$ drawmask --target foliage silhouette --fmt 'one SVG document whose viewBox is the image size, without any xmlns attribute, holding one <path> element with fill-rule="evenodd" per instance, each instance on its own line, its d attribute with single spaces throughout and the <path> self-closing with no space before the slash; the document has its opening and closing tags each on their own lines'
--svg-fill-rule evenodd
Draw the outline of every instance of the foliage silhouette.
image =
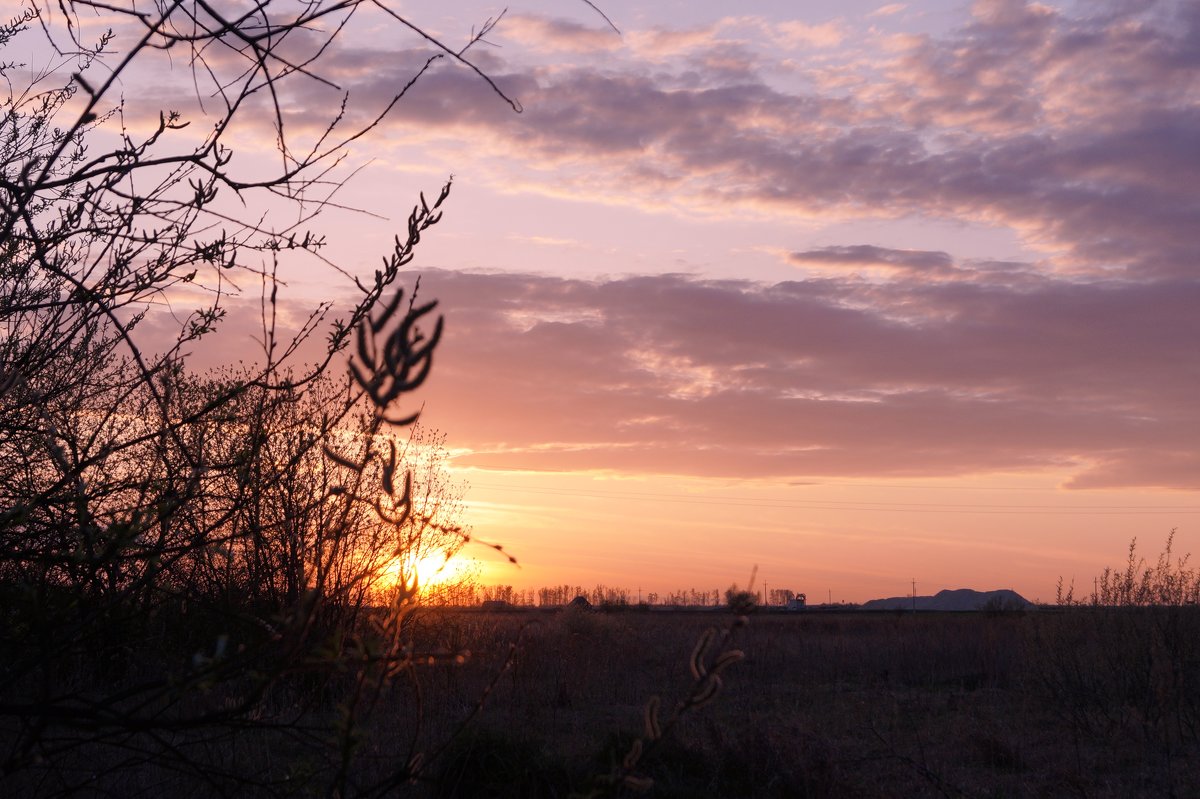
<svg viewBox="0 0 1200 799">
<path fill-rule="evenodd" d="M 383 796 L 416 782 L 444 783 L 463 732 L 516 660 L 516 644 L 447 738 L 426 734 L 422 670 L 466 662 L 466 647 L 417 644 L 418 561 L 438 550 L 447 558 L 474 538 L 459 520 L 457 491 L 438 469 L 437 442 L 418 432 L 406 443 L 393 429 L 417 422 L 408 396 L 426 381 L 444 328 L 436 306 L 398 285 L 422 238 L 442 217 L 450 182 L 430 201 L 422 194 L 373 279 L 357 279 L 325 260 L 320 214 L 334 207 L 349 146 L 378 127 L 418 80 L 442 59 L 469 69 L 517 112 L 521 106 L 467 57 L 498 21 L 487 20 L 461 49 L 449 47 L 381 0 L 264 1 L 243 7 L 192 0 L 158 2 L 36 1 L 0 29 L 0 47 L 41 36 L 48 67 L 0 62 L 9 92 L 0 101 L 0 786 L 11 795 L 153 794 Z M 372 12 L 425 40 L 433 53 L 356 128 L 344 99 L 307 143 L 288 124 L 291 99 L 312 85 L 337 88 L 321 70 L 355 14 Z M 731 642 L 741 618 L 703 633 L 689 661 L 692 678 L 680 702 L 660 715 L 657 697 L 645 705 L 645 734 L 593 788 L 597 795 L 650 785 L 641 761 L 682 718 L 718 695 L 722 671 L 743 657 Z M 117 96 L 124 81 L 159 55 L 187 63 L 206 126 L 164 109 L 140 137 L 131 132 L 143 124 Z M 188 353 L 223 325 L 248 285 L 259 290 L 262 353 L 257 361 L 199 375 L 188 367 Z M 300 257 L 325 264 L 352 280 L 358 297 L 345 308 L 319 302 L 288 335 L 281 328 L 283 276 Z M 231 146 L 247 123 L 271 127 L 277 161 L 244 165 Z M 298 357 L 328 330 L 315 364 Z M 93 35 L 93 14 L 114 27 Z M 180 319 L 173 308 L 205 298 Z"/>
<path fill-rule="evenodd" d="M 1148 763 L 1163 763 L 1169 784 L 1187 773 L 1183 765 L 1200 740 L 1200 684 L 1195 665 L 1200 662 L 1200 608 L 1197 604 L 1200 575 L 1185 556 L 1175 556 L 1173 530 L 1151 566 L 1138 553 L 1136 539 L 1131 541 L 1124 568 L 1107 568 L 1096 578 L 1092 595 L 1077 600 L 1072 585 L 1064 589 L 1061 580 L 1057 598 L 1064 615 L 1053 616 L 1039 629 L 1037 682 L 1070 725 L 1077 740 L 1117 740 Z"/>
<path fill-rule="evenodd" d="M 433 468 L 415 482 L 393 428 L 416 421 L 405 399 L 427 379 L 443 327 L 435 307 L 397 285 L 422 236 L 440 221 L 450 182 L 430 202 L 423 194 L 371 280 L 351 278 L 359 296 L 345 308 L 319 302 L 287 336 L 279 327 L 281 275 L 300 257 L 325 263 L 319 214 L 335 206 L 348 146 L 375 129 L 439 59 L 471 70 L 515 110 L 520 107 L 468 58 L 497 22 L 489 19 L 461 49 L 447 46 L 387 4 L 347 0 L 293 4 L 270 0 L 245 7 L 181 0 L 152 5 L 69 0 L 28 6 L 0 29 L 4 55 L 39 37 L 47 66 L 0 62 L 9 92 L 0 99 L 0 722 L 0 778 L 7 794 L 62 795 L 84 790 L 133 794 L 184 783 L 207 793 L 379 795 L 420 777 L 424 768 L 417 663 L 462 660 L 461 652 L 420 653 L 407 636 L 418 591 L 414 559 L 436 546 L 449 554 L 471 538 L 455 516 L 455 492 Z M 355 128 L 343 99 L 311 142 L 302 142 L 286 123 L 289 98 L 311 85 L 334 86 L 321 70 L 354 15 L 373 11 L 432 46 L 429 60 Z M 164 56 L 188 64 L 205 125 L 164 109 L 141 137 L 118 94 L 124 81 Z M 188 351 L 218 328 L 247 285 L 259 289 L 262 354 L 256 363 L 197 375 L 187 367 Z M 416 697 L 403 750 L 368 758 L 362 745 L 362 727 L 381 698 L 407 684 Z M 276 164 L 238 162 L 231 144 L 247 124 L 270 124 L 274 133 Z M 162 310 L 208 297 L 164 338 Z M 315 363 L 300 364 L 298 353 L 329 331 Z M 96 15 L 114 28 L 94 34 Z M 352 349 L 348 376 L 336 367 Z"/>
</svg>

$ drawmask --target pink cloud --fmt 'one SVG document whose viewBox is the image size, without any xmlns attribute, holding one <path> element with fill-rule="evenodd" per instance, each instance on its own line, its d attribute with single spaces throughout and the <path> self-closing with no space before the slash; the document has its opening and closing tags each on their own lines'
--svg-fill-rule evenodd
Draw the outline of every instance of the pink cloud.
<svg viewBox="0 0 1200 799">
<path fill-rule="evenodd" d="M 1041 266 L 1067 274 L 1134 279 L 1177 279 L 1195 272 L 1191 241 L 1200 221 L 1193 190 L 1200 173 L 1193 140 L 1200 121 L 1200 13 L 1192 3 L 1103 4 L 1072 15 L 1039 4 L 993 0 L 976 4 L 966 25 L 946 35 L 921 37 L 898 54 L 861 45 L 839 60 L 828 53 L 794 62 L 792 75 L 814 74 L 807 90 L 772 79 L 765 52 L 737 33 L 763 24 L 756 18 L 733 18 L 693 29 L 629 33 L 623 41 L 602 28 L 535 16 L 514 17 L 508 30 L 522 42 L 548 41 L 581 52 L 605 42 L 625 42 L 604 65 L 530 67 L 484 49 L 472 54 L 506 93 L 521 100 L 526 113 L 514 114 L 476 74 L 446 58 L 413 87 L 374 141 L 422 146 L 432 154 L 476 159 L 474 174 L 509 191 L 537 192 L 693 214 L 726 214 L 731 207 L 778 217 L 922 216 L 972 220 L 1014 228 L 1032 246 L 1056 253 Z M 351 93 L 343 131 L 372 118 L 420 68 L 433 51 L 416 47 L 406 50 L 332 49 L 320 72 Z M 297 150 L 321 135 L 342 93 L 303 81 L 285 100 L 285 124 Z M 270 114 L 250 115 L 259 128 L 238 130 L 238 143 L 271 143 Z M 156 120 L 162 97 L 141 109 Z M 821 29 L 831 43 L 840 32 Z"/>
<path fill-rule="evenodd" d="M 505 17 L 498 34 L 506 39 L 515 39 L 521 48 L 544 52 L 562 52 L 593 53 L 610 51 L 623 47 L 622 38 L 610 28 L 585 25 L 563 19 L 527 14 L 516 14 Z"/>
<path fill-rule="evenodd" d="M 950 476 L 1009 471 L 1065 471 L 1069 488 L 1160 487 L 1194 490 L 1200 486 L 1200 416 L 1194 398 L 1200 378 L 1193 351 L 1200 332 L 1200 284 L 1190 281 L 1080 283 L 1045 278 L 1011 282 L 1012 265 L 945 264 L 944 254 L 862 246 L 814 251 L 815 256 L 905 263 L 886 284 L 834 277 L 770 284 L 663 275 L 587 281 L 519 274 L 482 274 L 429 270 L 421 278 L 423 298 L 438 298 L 447 328 L 430 380 L 409 407 L 425 406 L 428 420 L 451 433 L 462 465 L 500 469 L 621 471 L 625 473 L 787 479 L 823 477 Z M 219 334 L 189 347 L 193 369 L 221 366 L 232 352 L 254 360 L 262 332 L 257 301 L 231 300 Z M 153 313 L 136 331 L 148 352 L 169 345 L 180 322 Z M 281 301 L 281 336 L 296 328 L 309 309 L 298 301 Z M 930 283 L 924 273 L 930 269 L 956 269 L 974 279 Z M 307 341 L 292 365 L 317 358 L 323 341 L 323 329 Z M 411 288 L 415 273 L 401 278 Z"/>
<path fill-rule="evenodd" d="M 694 49 L 711 46 L 718 40 L 718 28 L 716 24 L 678 29 L 653 28 L 642 30 L 631 30 L 625 36 L 634 50 L 645 57 L 661 60 L 666 58 L 678 56 Z"/>
<path fill-rule="evenodd" d="M 860 94 L 786 92 L 756 77 L 756 58 L 718 48 L 684 62 L 688 70 L 674 76 L 635 61 L 607 70 L 496 71 L 496 82 L 522 100 L 526 113 L 515 116 L 466 70 L 437 69 L 416 87 L 396 115 L 399 139 L 439 146 L 448 139 L 468 138 L 485 164 L 509 163 L 515 155 L 538 170 L 522 179 L 521 189 L 717 214 L 734 204 L 777 215 L 921 215 L 977 220 L 1014 227 L 1031 243 L 1061 252 L 1048 266 L 1076 274 L 1178 277 L 1192 272 L 1192 258 L 1185 244 L 1200 220 L 1192 195 L 1199 166 L 1191 143 L 1197 124 L 1196 104 L 1169 100 L 1200 96 L 1200 71 L 1184 66 L 1200 57 L 1189 28 L 1153 17 L 1077 19 L 1023 4 L 992 4 L 957 35 L 927 39 L 896 61 L 879 61 L 886 82 Z M 420 60 L 414 52 L 355 88 L 361 98 L 384 97 Z M 1077 102 L 1059 75 L 1089 74 Z M 493 179 L 509 183 L 513 176 L 497 167 Z M 1115 65 L 1108 45 L 1123 42 Z M 1088 124 L 1059 124 L 1085 118 Z"/>
<path fill-rule="evenodd" d="M 833 47 L 839 45 L 845 40 L 847 33 L 841 24 L 834 22 L 812 25 L 797 21 L 790 21 L 772 26 L 774 40 L 782 46 L 793 48 L 798 47 Z"/>
<path fill-rule="evenodd" d="M 1056 281 L 1016 289 L 979 282 L 930 285 L 916 280 L 879 286 L 827 280 L 775 284 L 705 281 L 670 275 L 591 282 L 522 275 L 431 272 L 422 284 L 444 302 L 448 335 L 425 400 L 458 443 L 474 451 L 461 463 L 491 468 L 590 469 L 719 476 L 954 475 L 1005 470 L 1074 469 L 1074 485 L 1153 485 L 1195 489 L 1200 477 L 1184 454 L 1200 450 L 1200 421 L 1194 406 L 1194 388 L 1200 377 L 1188 361 L 1200 327 L 1193 313 L 1200 291 L 1195 284 L 1085 285 Z"/>
<path fill-rule="evenodd" d="M 1200 296 L 1194 241 L 1200 222 L 1195 134 L 1200 126 L 1200 10 L 1193 4 L 1110 4 L 1077 17 L 1026 2 L 980 2 L 966 27 L 853 65 L 872 79 L 847 92 L 789 87 L 763 77 L 761 56 L 707 30 L 678 32 L 677 50 L 707 41 L 669 69 L 648 54 L 595 67 L 533 68 L 483 55 L 497 84 L 522 100 L 526 113 L 514 115 L 475 74 L 448 63 L 429 72 L 399 107 L 387 136 L 433 149 L 458 141 L 499 186 L 699 214 L 854 217 L 923 215 L 1007 225 L 1053 253 L 1037 264 L 965 262 L 931 242 L 920 250 L 854 241 L 796 250 L 792 262 L 820 266 L 823 277 L 769 285 L 654 275 L 590 282 L 524 275 L 429 273 L 425 290 L 442 299 L 449 328 L 427 399 L 459 442 L 475 451 L 464 462 L 497 468 L 602 469 L 713 475 L 952 475 L 1000 470 L 1071 469 L 1073 486 L 1200 486 L 1195 354 Z M 328 68 L 352 89 L 348 125 L 395 94 L 429 54 L 417 49 L 398 52 L 333 52 Z M 321 132 L 323 93 L 291 97 L 287 121 L 299 131 Z M 886 282 L 854 279 L 859 269 L 883 269 Z"/>
<path fill-rule="evenodd" d="M 929 277 L 949 277 L 959 273 L 950 255 L 944 252 L 890 249 L 871 245 L 854 245 L 850 246 L 834 246 L 789 254 L 789 260 L 798 265 L 845 271 L 860 269 L 919 274 Z"/>
</svg>

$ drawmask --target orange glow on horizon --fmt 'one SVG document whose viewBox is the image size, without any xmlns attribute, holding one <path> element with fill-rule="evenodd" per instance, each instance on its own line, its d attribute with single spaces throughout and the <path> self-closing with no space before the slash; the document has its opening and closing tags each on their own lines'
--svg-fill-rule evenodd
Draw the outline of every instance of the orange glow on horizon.
<svg viewBox="0 0 1200 799">
<path fill-rule="evenodd" d="M 389 562 L 385 568 L 382 579 L 385 586 L 393 588 L 412 581 L 415 576 L 418 595 L 435 592 L 438 588 L 458 583 L 472 578 L 477 571 L 475 560 L 458 555 L 447 556 L 443 550 L 436 550 L 424 554 L 414 559 L 409 557 L 398 557 Z"/>
<path fill-rule="evenodd" d="M 548 472 L 459 470 L 469 486 L 466 520 L 482 539 L 500 543 L 519 560 L 519 567 L 481 546 L 470 553 L 480 558 L 480 586 L 510 586 L 519 591 L 569 584 L 589 590 L 598 585 L 629 590 L 631 598 L 688 589 L 723 590 L 735 583 L 744 587 L 757 565 L 756 589 L 788 589 L 805 593 L 814 601 L 861 601 L 906 594 L 915 579 L 921 596 L 945 589 L 1013 589 L 1029 600 L 1053 600 L 1058 577 L 1081 584 L 1121 560 L 1133 536 L 1151 552 L 1174 527 L 1179 553 L 1200 551 L 1193 520 L 1200 509 L 1188 494 L 1148 489 L 1075 491 L 1064 489 L 1062 473 L 1018 473 L 950 478 L 831 478 L 792 482 L 570 472 Z"/>
</svg>

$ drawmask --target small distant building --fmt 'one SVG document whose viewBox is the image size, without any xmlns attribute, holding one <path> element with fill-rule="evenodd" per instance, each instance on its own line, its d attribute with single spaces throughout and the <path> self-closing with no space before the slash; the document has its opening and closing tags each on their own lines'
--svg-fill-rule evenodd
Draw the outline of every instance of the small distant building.
<svg viewBox="0 0 1200 799">
<path fill-rule="evenodd" d="M 592 610 L 592 604 L 587 597 L 580 595 L 570 601 L 567 605 L 568 608 L 572 608 L 580 610 Z"/>
<path fill-rule="evenodd" d="M 804 610 L 806 607 L 806 594 L 802 593 L 798 593 L 787 601 L 786 605 L 786 609 L 790 611 Z"/>
<path fill-rule="evenodd" d="M 487 600 L 482 602 L 482 609 L 486 611 L 504 611 L 513 609 L 513 605 L 505 600 L 497 599 Z"/>
</svg>

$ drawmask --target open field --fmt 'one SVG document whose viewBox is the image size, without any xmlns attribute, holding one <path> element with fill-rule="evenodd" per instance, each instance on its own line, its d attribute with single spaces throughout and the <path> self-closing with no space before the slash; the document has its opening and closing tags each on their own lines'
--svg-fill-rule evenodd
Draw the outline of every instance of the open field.
<svg viewBox="0 0 1200 799">
<path fill-rule="evenodd" d="M 691 713 L 642 763 L 659 796 L 1108 796 L 1200 794 L 1197 646 L 1200 613 L 1189 609 L 1044 611 L 1022 615 L 843 613 L 757 614 L 734 635 L 747 657 L 726 672 L 725 688 L 714 701 Z M 589 777 L 606 772 L 643 728 L 643 707 L 651 695 L 661 695 L 667 708 L 692 684 L 687 662 L 695 641 L 708 625 L 729 623 L 730 614 L 694 613 L 452 613 L 427 618 L 430 641 L 478 647 L 471 666 L 433 668 L 427 676 L 431 698 L 441 689 L 447 710 L 467 706 L 512 639 L 521 641 L 513 665 L 501 678 L 479 720 L 456 746 L 438 795 L 561 796 L 587 787 Z"/>
<path fill-rule="evenodd" d="M 359 715 L 349 788 L 370 785 L 416 750 L 425 760 L 418 781 L 390 786 L 382 795 L 563 797 L 601 787 L 645 730 L 645 704 L 659 695 L 663 724 L 696 683 L 688 666 L 697 641 L 708 627 L 733 631 L 730 641 L 715 640 L 708 654 L 738 647 L 746 656 L 723 671 L 724 687 L 711 701 L 690 710 L 655 743 L 648 740 L 632 775 L 654 780 L 649 795 L 669 797 L 1046 796 L 1200 796 L 1200 611 L 1189 608 L 1044 610 L 1022 614 L 854 612 L 753 613 L 742 627 L 728 611 L 516 611 L 426 610 L 412 620 L 412 645 L 435 658 L 390 682 Z M 193 731 L 163 725 L 149 744 L 132 729 L 55 751 L 70 736 L 50 718 L 41 738 L 47 758 L 29 761 L 0 782 L 7 796 L 85 792 L 126 796 L 323 795 L 338 751 L 322 749 L 325 732 L 353 698 L 352 679 L 277 684 L 254 706 L 253 724 Z M 152 751 L 154 746 L 189 752 L 187 769 L 154 757 L 123 767 L 123 753 Z M 6 758 L 17 733 L 9 720 L 3 728 Z M 226 686 L 210 697 L 199 690 L 195 701 L 219 704 Z"/>
</svg>

